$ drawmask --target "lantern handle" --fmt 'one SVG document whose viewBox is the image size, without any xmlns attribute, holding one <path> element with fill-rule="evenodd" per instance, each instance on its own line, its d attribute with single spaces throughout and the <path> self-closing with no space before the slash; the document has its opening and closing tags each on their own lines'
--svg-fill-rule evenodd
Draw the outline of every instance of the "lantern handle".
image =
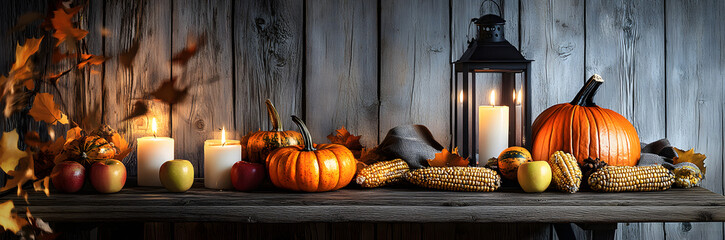
<svg viewBox="0 0 725 240">
<path fill-rule="evenodd" d="M 467 42 L 469 45 L 475 41 L 475 38 L 469 38 L 470 30 L 472 23 L 476 22 L 479 19 L 477 18 L 472 18 L 468 25 L 466 36 Z"/>
<path fill-rule="evenodd" d="M 483 8 L 486 2 L 490 2 L 494 4 L 495 5 L 497 10 L 498 10 L 498 15 L 501 16 L 502 14 L 501 8 L 499 4 L 496 2 L 492 0 L 484 0 L 479 8 L 479 13 L 482 17 L 484 14 Z"/>
</svg>

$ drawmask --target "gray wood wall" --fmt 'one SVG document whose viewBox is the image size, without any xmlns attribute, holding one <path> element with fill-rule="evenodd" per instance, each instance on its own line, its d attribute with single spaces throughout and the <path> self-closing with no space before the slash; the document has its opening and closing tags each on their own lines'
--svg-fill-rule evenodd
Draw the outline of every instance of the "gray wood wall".
<svg viewBox="0 0 725 240">
<path fill-rule="evenodd" d="M 74 72 L 61 86 L 72 117 L 95 113 L 93 117 L 120 128 L 128 129 L 127 138 L 132 140 L 143 134 L 144 121 L 120 122 L 131 110 L 133 102 L 172 76 L 183 76 L 182 81 L 211 81 L 191 89 L 190 99 L 171 109 L 159 107 L 162 131 L 176 138 L 176 157 L 192 160 L 198 174 L 202 173 L 202 144 L 223 126 L 240 136 L 250 131 L 269 128 L 263 101 L 270 97 L 284 117 L 284 127 L 294 128 L 288 116 L 294 114 L 303 116 L 318 143 L 326 141 L 325 136 L 342 125 L 363 137 L 363 145 L 375 146 L 389 129 L 398 125 L 414 123 L 427 125 L 439 141 L 447 145 L 450 140 L 450 95 L 451 64 L 465 49 L 466 34 L 469 18 L 478 17 L 479 0 L 242 0 L 238 1 L 164 0 L 147 1 L 125 0 L 89 0 L 86 11 L 80 13 L 83 27 L 91 31 L 84 42 L 92 53 L 115 56 L 139 42 L 139 53 L 130 69 L 124 68 L 114 57 L 97 69 L 102 73 Z M 708 169 L 704 187 L 723 194 L 723 159 L 725 128 L 725 2 L 718 0 L 499 0 L 506 21 L 506 37 L 528 58 L 533 60 L 533 111 L 535 115 L 552 105 L 570 100 L 587 77 L 596 72 L 607 80 L 596 99 L 599 105 L 619 112 L 633 122 L 644 142 L 666 137 L 676 146 L 695 149 L 707 155 Z M 723 223 L 633 223 L 619 225 L 617 237 L 623 239 L 723 239 Z M 48 8 L 45 0 L 10 0 L 0 11 L 0 29 L 10 29 L 20 15 L 29 11 L 43 12 Z M 13 61 L 15 43 L 25 38 L 43 36 L 31 27 L 25 31 L 2 35 L 0 41 L 0 73 L 7 72 Z M 208 44 L 185 66 L 169 64 L 171 56 L 185 47 L 188 35 L 208 34 Z M 500 231 L 526 231 L 544 239 L 555 238 L 551 226 L 518 224 L 499 226 Z M 25 118 L 14 116 L 0 122 L 3 131 L 19 127 L 28 129 L 43 128 Z M 38 64 L 46 71 L 57 71 L 71 65 L 51 66 L 47 61 Z M 102 26 L 112 32 L 110 37 L 100 36 Z M 587 231 L 577 231 L 582 236 L 591 236 Z M 100 105 L 100 112 L 91 111 Z"/>
</svg>

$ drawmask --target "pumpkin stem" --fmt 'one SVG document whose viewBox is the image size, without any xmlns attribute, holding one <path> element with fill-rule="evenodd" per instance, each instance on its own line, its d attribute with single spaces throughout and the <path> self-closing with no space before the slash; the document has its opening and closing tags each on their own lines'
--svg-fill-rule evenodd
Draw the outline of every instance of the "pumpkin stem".
<svg viewBox="0 0 725 240">
<path fill-rule="evenodd" d="M 282 123 L 278 113 L 276 109 L 272 103 L 268 98 L 265 103 L 267 107 L 269 118 L 272 124 L 272 130 L 270 131 L 283 131 Z"/>
<path fill-rule="evenodd" d="M 304 142 L 304 146 L 303 151 L 313 151 L 317 150 L 315 149 L 313 144 L 311 135 L 305 124 L 301 119 L 294 115 L 292 117 L 293 122 L 297 124 L 297 125 L 300 129 L 303 137 Z"/>
<path fill-rule="evenodd" d="M 585 84 L 580 90 L 575 97 L 569 104 L 575 105 L 584 106 L 595 106 L 597 105 L 593 102 L 593 98 L 597 91 L 599 87 L 604 81 L 598 74 L 593 74 L 588 80 Z"/>
</svg>

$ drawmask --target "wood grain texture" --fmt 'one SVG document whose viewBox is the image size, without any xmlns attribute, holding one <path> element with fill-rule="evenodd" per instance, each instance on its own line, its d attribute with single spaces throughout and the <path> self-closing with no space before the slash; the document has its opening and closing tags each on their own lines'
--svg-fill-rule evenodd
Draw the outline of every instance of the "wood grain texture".
<svg viewBox="0 0 725 240">
<path fill-rule="evenodd" d="M 234 27 L 233 31 L 234 43 L 233 49 L 234 53 L 235 99 L 234 106 L 236 114 L 235 122 L 238 133 L 242 135 L 251 131 L 266 130 L 271 129 L 271 125 L 264 102 L 267 98 L 273 102 L 281 117 L 285 130 L 297 130 L 291 120 L 290 115 L 297 115 L 301 117 L 304 113 L 304 85 L 303 81 L 304 73 L 304 1 L 275 0 L 271 1 L 258 0 L 234 1 Z"/>
<path fill-rule="evenodd" d="M 364 146 L 372 147 L 378 144 L 378 68 L 377 1 L 371 0 L 360 1 L 356 0 L 339 1 L 335 0 L 307 0 L 306 29 L 306 92 L 306 124 L 317 142 L 328 142 L 324 137 L 344 125 L 353 135 L 362 135 L 361 142 Z"/>
<path fill-rule="evenodd" d="M 449 122 L 450 106 L 450 86 L 451 68 L 450 64 L 449 13 L 448 3 L 444 1 L 424 0 L 407 0 L 405 1 L 382 1 L 380 8 L 380 55 L 380 129 L 379 140 L 383 139 L 389 129 L 404 124 L 422 124 L 428 126 L 436 140 L 443 145 L 450 142 L 450 126 Z"/>
<path fill-rule="evenodd" d="M 665 100 L 665 72 L 664 63 L 665 59 L 664 44 L 664 0 L 634 1 L 627 0 L 619 1 L 596 1 L 586 2 L 586 77 L 597 73 L 606 80 L 595 97 L 595 101 L 599 106 L 619 112 L 634 125 L 642 142 L 651 142 L 665 137 Z M 632 223 L 630 224 L 620 224 L 616 231 L 619 239 L 638 239 L 642 236 L 664 239 L 663 223 Z"/>
<path fill-rule="evenodd" d="M 195 85 L 190 88 L 188 99 L 183 103 L 173 106 L 172 113 L 172 135 L 175 139 L 175 158 L 186 159 L 192 162 L 196 176 L 203 176 L 203 145 L 205 140 L 212 139 L 219 139 L 222 127 L 227 128 L 227 139 L 240 139 L 234 133 L 233 71 L 232 36 L 232 18 L 233 8 L 232 1 L 217 1 L 213 4 L 192 0 L 173 1 L 172 14 L 172 52 L 177 53 L 187 46 L 187 38 L 195 39 L 204 34 L 207 36 L 207 42 L 185 66 L 176 64 L 172 65 L 172 74 L 179 78 L 179 86 Z"/>
<path fill-rule="evenodd" d="M 548 107 L 557 104 L 571 101 L 586 79 L 584 72 L 584 49 L 585 43 L 584 36 L 584 0 L 549 0 L 547 1 L 521 1 L 521 52 L 528 59 L 533 59 L 531 75 L 532 97 L 532 115 L 536 116 Z"/>
<path fill-rule="evenodd" d="M 135 147 L 137 138 L 152 135 L 150 127 L 152 118 L 156 117 L 159 128 L 158 136 L 171 136 L 170 111 L 153 111 L 159 107 L 150 104 L 153 113 L 127 121 L 122 120 L 130 114 L 136 101 L 148 98 L 148 94 L 156 89 L 160 84 L 171 76 L 170 60 L 171 56 L 171 1 L 166 0 L 158 1 L 110 1 L 106 2 L 105 28 L 112 33 L 104 41 L 106 55 L 115 56 L 105 62 L 104 83 L 103 121 L 108 124 L 125 132 L 124 136 L 128 142 L 130 147 Z M 130 68 L 123 65 L 117 56 L 127 52 L 132 48 L 135 42 L 139 43 L 137 54 L 131 64 Z M 129 176 L 136 176 L 135 150 L 124 160 Z"/>
<path fill-rule="evenodd" d="M 666 31 L 667 117 L 667 136 L 673 145 L 685 149 L 694 148 L 708 157 L 705 161 L 707 172 L 702 186 L 720 194 L 723 193 L 723 106 L 725 95 L 723 84 L 724 77 L 722 52 L 725 40 L 725 32 L 720 24 L 710 19 L 724 19 L 725 5 L 722 1 L 699 1 L 695 3 L 690 1 L 668 0 L 666 4 Z M 721 239 L 723 235 L 723 223 L 667 223 L 665 236 L 672 239 Z"/>
</svg>

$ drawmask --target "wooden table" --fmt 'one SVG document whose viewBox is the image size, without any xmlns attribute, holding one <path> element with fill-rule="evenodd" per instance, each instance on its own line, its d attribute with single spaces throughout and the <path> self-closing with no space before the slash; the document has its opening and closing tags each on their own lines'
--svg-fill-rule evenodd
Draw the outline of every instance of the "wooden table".
<svg viewBox="0 0 725 240">
<path fill-rule="evenodd" d="M 83 193 L 73 194 L 52 193 L 48 198 L 40 193 L 31 193 L 30 200 L 32 214 L 47 221 L 70 222 L 114 222 L 118 221 L 161 222 L 210 221 L 264 223 L 338 222 L 475 222 L 577 223 L 594 229 L 614 225 L 618 222 L 698 222 L 725 221 L 725 197 L 703 188 L 683 189 L 677 188 L 661 192 L 615 193 L 582 192 L 571 194 L 548 192 L 537 194 L 524 193 L 515 188 L 488 193 L 450 192 L 407 187 L 368 189 L 349 188 L 333 192 L 319 193 L 295 193 L 269 189 L 250 193 L 204 189 L 199 181 L 192 189 L 184 193 L 171 193 L 162 188 L 138 187 L 129 187 L 116 194 Z M 2 198 L 15 200 L 16 205 L 23 209 L 25 202 L 13 194 Z M 607 231 L 615 228 L 605 227 Z"/>
</svg>

